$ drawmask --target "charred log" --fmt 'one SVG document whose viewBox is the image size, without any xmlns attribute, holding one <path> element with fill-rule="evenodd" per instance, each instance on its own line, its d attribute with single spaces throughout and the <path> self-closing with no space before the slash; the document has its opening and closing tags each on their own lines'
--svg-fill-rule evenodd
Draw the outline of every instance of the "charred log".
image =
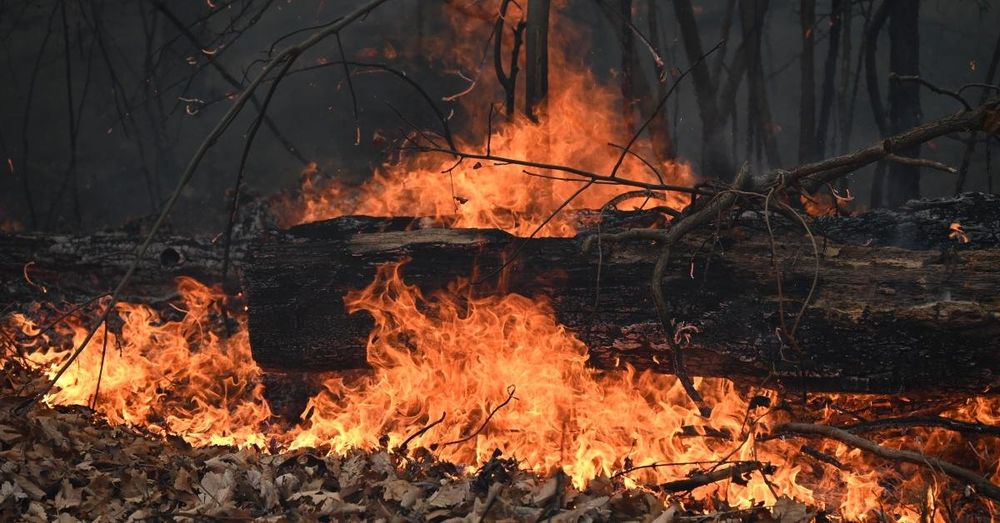
<svg viewBox="0 0 1000 523">
<path fill-rule="evenodd" d="M 899 211 L 882 211 L 857 217 L 820 219 L 813 223 L 820 257 L 817 271 L 811 242 L 799 225 L 770 219 L 775 228 L 775 270 L 767 230 L 760 218 L 749 213 L 735 218 L 736 227 L 686 236 L 663 285 L 677 323 L 688 326 L 687 369 L 691 375 L 727 377 L 748 384 L 818 391 L 871 392 L 985 391 L 1000 383 L 1000 296 L 999 198 L 970 194 L 959 199 L 914 202 Z M 253 244 L 243 276 L 248 295 L 250 336 L 255 358 L 265 368 L 290 372 L 356 369 L 366 367 L 366 339 L 373 322 L 366 313 L 347 314 L 342 301 L 346 291 L 367 286 L 380 264 L 410 259 L 402 271 L 406 280 L 427 292 L 442 289 L 455 278 L 492 274 L 519 248 L 517 256 L 503 271 L 507 291 L 549 298 L 559 320 L 588 344 L 592 366 L 609 370 L 625 364 L 670 374 L 670 353 L 647 288 L 659 250 L 648 232 L 640 241 L 613 241 L 609 234 L 597 249 L 590 233 L 571 238 L 520 239 L 495 230 L 430 229 L 405 219 L 345 218 L 297 227 Z M 780 331 L 784 322 L 793 322 L 816 274 L 819 284 L 796 332 L 794 349 Z M 596 277 L 601 269 L 599 300 Z M 951 225 L 960 222 L 961 235 Z"/>
<path fill-rule="evenodd" d="M 83 236 L 35 233 L 0 234 L 0 307 L 13 303 L 22 303 L 40 299 L 54 300 L 58 296 L 69 301 L 79 301 L 110 290 L 127 271 L 142 237 L 129 231 L 115 231 Z M 140 260 L 139 266 L 125 294 L 139 297 L 164 296 L 175 291 L 175 277 L 191 276 L 207 282 L 218 281 L 221 276 L 224 252 L 222 245 L 209 239 L 178 236 L 162 236 L 154 240 L 150 247 L 148 256 Z M 233 256 L 241 258 L 245 252 L 245 241 L 233 243 Z"/>
</svg>

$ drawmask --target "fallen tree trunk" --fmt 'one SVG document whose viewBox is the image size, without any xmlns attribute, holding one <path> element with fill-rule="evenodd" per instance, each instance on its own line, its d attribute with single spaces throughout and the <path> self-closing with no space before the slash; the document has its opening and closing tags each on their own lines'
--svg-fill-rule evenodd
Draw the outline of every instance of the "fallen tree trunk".
<svg viewBox="0 0 1000 523">
<path fill-rule="evenodd" d="M 129 231 L 112 231 L 83 236 L 39 233 L 0 234 L 0 306 L 37 300 L 65 299 L 71 301 L 83 300 L 110 289 L 126 271 L 142 238 Z M 162 236 L 154 240 L 149 249 L 150 255 L 142 260 L 125 294 L 139 298 L 168 294 L 175 290 L 175 277 L 192 276 L 208 283 L 217 282 L 221 276 L 223 246 L 207 238 L 176 236 Z M 233 246 L 234 257 L 241 258 L 245 252 L 245 242 L 240 241 Z"/>
<path fill-rule="evenodd" d="M 869 392 L 988 391 L 1000 382 L 1000 247 L 1000 198 L 968 194 L 956 199 L 913 202 L 901 211 L 881 211 L 857 217 L 816 219 L 811 225 L 819 252 L 818 273 L 812 243 L 799 224 L 774 218 L 776 255 L 763 222 L 758 216 L 740 216 L 736 227 L 690 234 L 682 242 L 663 285 L 674 320 L 697 328 L 685 353 L 689 375 L 720 376 L 751 384 L 818 391 Z M 249 325 L 254 357 L 265 368 L 293 373 L 365 368 L 366 339 L 373 322 L 366 312 L 347 315 L 343 303 L 344 293 L 370 284 L 379 265 L 408 258 L 403 277 L 426 292 L 441 289 L 456 278 L 493 273 L 516 249 L 518 257 L 506 268 L 507 291 L 548 297 L 560 321 L 587 343 L 594 367 L 608 370 L 625 364 L 671 373 L 669 352 L 649 291 L 652 269 L 660 250 L 651 239 L 618 242 L 604 237 L 599 250 L 586 232 L 574 238 L 519 239 L 496 230 L 424 229 L 415 220 L 348 217 L 296 227 L 252 244 L 243 279 L 249 302 Z M 785 335 L 810 291 L 814 275 L 818 284 L 793 338 Z M 969 241 L 951 227 L 959 222 Z M 600 266 L 600 298 L 595 307 Z"/>
</svg>

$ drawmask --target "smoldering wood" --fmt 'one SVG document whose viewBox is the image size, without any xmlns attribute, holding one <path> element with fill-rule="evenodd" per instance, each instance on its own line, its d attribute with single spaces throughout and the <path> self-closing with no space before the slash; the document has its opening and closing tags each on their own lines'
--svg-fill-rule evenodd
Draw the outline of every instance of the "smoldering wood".
<svg viewBox="0 0 1000 523">
<path fill-rule="evenodd" d="M 799 225 L 775 217 L 778 266 L 784 276 L 779 296 L 766 228 L 760 217 L 747 212 L 715 237 L 711 228 L 684 238 L 663 285 L 676 321 L 698 327 L 685 351 L 687 371 L 692 375 L 726 377 L 741 383 L 800 390 L 887 393 L 902 392 L 991 391 L 1000 381 L 1000 198 L 970 194 L 958 198 L 916 201 L 897 211 L 882 210 L 856 217 L 815 219 L 811 224 L 820 249 L 819 285 L 795 336 L 801 352 L 792 349 L 780 335 L 779 297 L 785 300 L 786 323 L 791 324 L 811 284 L 814 271 L 813 247 Z M 248 296 L 250 337 L 255 359 L 268 370 L 297 373 L 366 368 L 366 340 L 373 321 L 365 311 L 347 315 L 342 299 L 346 291 L 369 285 L 379 265 L 409 258 L 403 270 L 405 280 L 427 293 L 444 288 L 454 278 L 493 273 L 524 240 L 493 230 L 423 228 L 419 220 L 350 217 L 304 225 L 259 240 L 250 247 L 243 283 Z M 670 374 L 670 357 L 648 288 L 653 265 L 660 251 L 650 241 L 608 242 L 584 252 L 588 232 L 573 238 L 540 238 L 526 241 L 506 273 L 507 291 L 549 298 L 559 320 L 589 345 L 591 365 L 601 370 L 633 366 Z M 959 222 L 971 241 L 966 244 L 949 226 Z M 597 264 L 601 264 L 600 299 L 595 310 Z"/>
</svg>

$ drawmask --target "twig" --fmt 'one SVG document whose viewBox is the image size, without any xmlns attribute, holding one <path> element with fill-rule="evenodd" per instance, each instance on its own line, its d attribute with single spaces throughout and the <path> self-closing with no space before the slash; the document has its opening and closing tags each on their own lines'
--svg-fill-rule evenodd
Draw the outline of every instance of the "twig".
<svg viewBox="0 0 1000 523">
<path fill-rule="evenodd" d="M 626 28 L 637 36 L 647 49 L 653 59 L 658 82 L 663 83 L 666 78 L 665 63 L 650 40 L 629 20 L 618 11 L 610 6 L 606 6 L 606 11 L 616 16 L 619 20 Z M 604 0 L 598 0 L 598 4 L 606 5 Z"/>
<path fill-rule="evenodd" d="M 352 102 L 352 111 L 355 127 L 355 146 L 360 145 L 361 133 L 359 120 L 358 103 L 356 93 L 353 84 L 352 78 L 345 54 L 342 42 L 339 33 L 335 35 L 337 43 L 339 55 L 343 64 L 343 68 L 345 77 Z"/>
<path fill-rule="evenodd" d="M 15 408 L 17 412 L 24 413 L 53 388 L 58 381 L 87 346 L 100 326 L 109 316 L 122 292 L 133 276 L 156 234 L 179 199 L 184 188 L 188 184 L 204 156 L 226 130 L 252 97 L 256 89 L 276 66 L 287 60 L 293 60 L 305 50 L 315 45 L 389 0 L 371 0 L 343 18 L 340 22 L 312 35 L 298 44 L 288 48 L 266 64 L 262 71 L 234 102 L 230 108 L 199 146 L 182 174 L 174 191 L 164 206 L 143 242 L 137 249 L 133 260 L 128 269 L 112 292 L 107 306 L 101 316 L 89 330 L 78 348 L 69 356 L 60 369 L 43 390 L 28 398 Z"/>
<path fill-rule="evenodd" d="M 612 177 L 569 166 L 532 161 L 494 155 L 472 153 L 459 150 L 434 147 L 419 147 L 419 151 L 457 155 L 469 159 L 496 162 L 540 169 L 558 171 L 579 176 L 584 179 L 595 182 L 608 182 L 650 190 L 668 191 L 704 195 L 712 194 L 694 187 L 668 184 L 643 182 L 619 177 Z"/>
<path fill-rule="evenodd" d="M 671 481 L 658 485 L 658 489 L 664 492 L 680 492 L 689 491 L 710 484 L 729 479 L 737 478 L 755 471 L 761 471 L 765 473 L 770 473 L 774 470 L 772 466 L 756 461 L 749 461 L 738 463 L 729 467 L 719 469 L 705 473 L 698 471 L 691 474 L 689 478 L 680 480 Z"/>
<path fill-rule="evenodd" d="M 890 154 L 885 157 L 886 161 L 902 164 L 911 165 L 919 167 L 925 167 L 953 174 L 957 173 L 958 169 L 949 166 L 940 162 L 928 159 L 907 157 L 894 154 Z"/>
<path fill-rule="evenodd" d="M 905 450 L 898 450 L 887 448 L 838 428 L 830 426 L 802 423 L 785 423 L 775 427 L 773 433 L 777 435 L 792 434 L 815 435 L 834 439 L 853 447 L 869 452 L 885 459 L 910 463 L 943 472 L 974 487 L 977 493 L 996 501 L 1000 501 L 1000 487 L 987 479 L 979 473 L 922 453 Z"/>
<path fill-rule="evenodd" d="M 972 106 L 957 92 L 941 88 L 920 76 L 912 75 L 899 75 L 892 71 L 889 75 L 890 81 L 902 81 L 916 82 L 926 87 L 933 92 L 953 98 L 962 104 L 966 110 L 972 110 Z"/>
<path fill-rule="evenodd" d="M 455 440 L 439 444 L 436 443 L 429 446 L 432 451 L 452 445 L 460 444 L 470 440 L 480 434 L 486 427 L 497 412 L 508 404 L 513 399 L 516 388 L 512 385 L 507 387 L 508 395 L 504 401 L 492 409 L 488 416 L 477 430 L 462 438 Z"/>
<path fill-rule="evenodd" d="M 446 412 L 443 412 L 439 419 L 425 426 L 412 434 L 403 441 L 395 450 L 398 453 L 405 453 L 408 448 L 409 443 L 416 438 L 422 435 L 435 426 L 443 422 L 446 416 Z"/>
<path fill-rule="evenodd" d="M 626 156 L 631 148 L 641 135 L 651 123 L 656 116 L 663 108 L 665 104 L 684 78 L 692 71 L 703 63 L 705 59 L 725 44 L 725 40 L 720 40 L 716 45 L 702 55 L 684 71 L 680 74 L 671 87 L 660 99 L 657 105 L 641 126 L 637 130 L 625 146 L 610 173 L 610 178 L 615 178 Z"/>
<path fill-rule="evenodd" d="M 613 479 L 637 471 L 647 469 L 654 469 L 668 467 L 700 465 L 717 465 L 719 461 L 709 460 L 705 460 L 701 461 L 671 462 L 657 462 L 631 467 L 615 473 L 608 479 Z M 737 464 L 752 463 L 748 461 L 741 461 L 737 462 L 731 462 Z"/>
<path fill-rule="evenodd" d="M 870 432 L 892 428 L 931 427 L 948 429 L 957 432 L 1000 436 L 1000 426 L 969 422 L 938 416 L 911 416 L 879 419 L 847 425 L 843 425 L 836 427 L 842 430 L 854 433 L 863 432 Z"/>
<path fill-rule="evenodd" d="M 688 233 L 697 227 L 711 220 L 729 208 L 735 203 L 737 195 L 734 191 L 727 191 L 711 197 L 701 209 L 673 223 L 667 234 L 662 252 L 654 268 L 651 284 L 651 290 L 661 324 L 666 334 L 667 342 L 670 348 L 674 373 L 681 382 L 687 394 L 698 407 L 702 416 L 708 417 L 711 411 L 695 387 L 684 366 L 682 350 L 674 338 L 675 333 L 670 315 L 670 311 L 663 291 L 662 280 L 671 255 L 671 248 Z M 736 178 L 736 187 L 741 188 L 749 183 L 750 177 L 748 164 L 744 163 Z"/>
<path fill-rule="evenodd" d="M 1000 101 L 993 99 L 974 109 L 938 119 L 885 139 L 865 148 L 846 154 L 807 164 L 801 165 L 789 170 L 778 169 L 771 172 L 757 180 L 753 187 L 754 192 L 766 193 L 772 187 L 784 181 L 785 185 L 800 184 L 807 190 L 811 192 L 829 182 L 872 163 L 883 159 L 894 151 L 901 150 L 926 142 L 938 137 L 958 132 L 980 129 L 986 116 Z"/>
<path fill-rule="evenodd" d="M 226 286 L 231 257 L 232 236 L 239 209 L 240 199 L 247 161 L 254 141 L 262 122 L 267 118 L 266 112 L 281 81 L 295 60 L 290 58 L 285 63 L 270 87 L 263 101 L 259 106 L 259 114 L 252 124 L 244 145 L 238 169 L 229 211 L 225 236 L 221 278 L 224 291 Z M 225 329 L 227 336 L 231 335 L 226 307 L 222 307 Z"/>
<path fill-rule="evenodd" d="M 90 406 L 91 410 L 96 410 L 103 374 L 106 359 L 108 335 L 108 323 L 105 319 L 102 346 L 102 351 L 99 370 L 98 378 L 95 386 L 95 390 L 92 401 Z"/>
</svg>

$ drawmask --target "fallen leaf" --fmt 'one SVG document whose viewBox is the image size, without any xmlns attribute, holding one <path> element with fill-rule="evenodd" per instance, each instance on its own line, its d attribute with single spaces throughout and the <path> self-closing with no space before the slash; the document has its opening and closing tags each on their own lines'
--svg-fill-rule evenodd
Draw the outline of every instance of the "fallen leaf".
<svg viewBox="0 0 1000 523">
<path fill-rule="evenodd" d="M 467 480 L 463 480 L 445 485 L 431 496 L 429 500 L 429 504 L 434 507 L 445 508 L 454 506 L 462 503 L 470 492 L 470 485 Z"/>
</svg>

